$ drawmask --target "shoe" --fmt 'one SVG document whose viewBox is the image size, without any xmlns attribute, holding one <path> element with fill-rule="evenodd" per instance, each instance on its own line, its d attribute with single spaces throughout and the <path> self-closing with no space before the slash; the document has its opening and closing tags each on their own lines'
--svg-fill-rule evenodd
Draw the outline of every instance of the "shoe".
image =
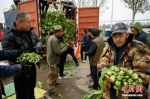
<svg viewBox="0 0 150 99">
<path fill-rule="evenodd" d="M 52 97 L 57 97 L 57 93 L 53 92 L 49 92 L 48 90 L 47 94 Z"/>
<path fill-rule="evenodd" d="M 89 88 L 92 89 L 90 88 L 97 90 L 100 88 L 97 86 L 91 85 L 87 87 Z"/>
<path fill-rule="evenodd" d="M 63 78 L 67 78 L 69 76 L 63 75 Z"/>
<path fill-rule="evenodd" d="M 65 75 L 57 77 L 60 79 L 67 78 L 67 76 Z"/>
<path fill-rule="evenodd" d="M 60 76 L 57 78 L 61 79 L 64 77 Z"/>
<path fill-rule="evenodd" d="M 84 63 L 87 61 L 83 60 L 83 64 Z"/>
<path fill-rule="evenodd" d="M 60 85 L 60 83 L 56 83 L 55 87 L 61 86 Z"/>
<path fill-rule="evenodd" d="M 90 74 L 88 75 L 87 76 L 87 77 L 91 77 L 93 75 Z"/>
<path fill-rule="evenodd" d="M 77 67 L 80 65 L 77 63 L 76 66 Z"/>
</svg>

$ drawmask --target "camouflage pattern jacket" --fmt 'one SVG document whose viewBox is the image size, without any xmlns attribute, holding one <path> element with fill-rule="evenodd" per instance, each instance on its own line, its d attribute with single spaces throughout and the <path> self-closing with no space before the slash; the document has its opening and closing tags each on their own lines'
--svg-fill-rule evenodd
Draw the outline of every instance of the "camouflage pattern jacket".
<svg viewBox="0 0 150 99">
<path fill-rule="evenodd" d="M 148 99 L 148 94 L 146 86 L 147 86 L 150 80 L 150 73 L 149 75 L 150 69 L 150 51 L 148 47 L 148 46 L 141 42 L 136 40 L 133 40 L 134 37 L 131 33 L 128 39 L 128 43 L 122 55 L 119 60 L 118 64 L 117 65 L 121 67 L 131 68 L 136 71 L 139 76 L 143 81 L 143 93 L 144 97 L 139 99 Z M 113 44 L 114 44 L 112 39 L 111 37 L 108 39 L 109 47 L 105 47 L 102 54 L 100 59 L 100 63 L 98 65 L 98 69 L 99 67 L 101 71 L 103 69 L 101 68 L 108 67 L 109 63 L 114 63 L 115 57 L 115 52 L 111 46 Z M 105 85 L 103 97 L 102 99 L 110 99 L 110 82 L 108 82 L 105 78 L 104 81 Z M 120 96 L 122 95 L 122 91 L 119 91 L 118 99 L 128 99 L 130 98 Z"/>
</svg>

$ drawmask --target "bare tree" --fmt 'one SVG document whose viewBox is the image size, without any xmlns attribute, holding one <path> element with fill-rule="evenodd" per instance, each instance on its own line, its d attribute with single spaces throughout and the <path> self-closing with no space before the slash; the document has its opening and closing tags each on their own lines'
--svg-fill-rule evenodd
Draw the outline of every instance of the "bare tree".
<svg viewBox="0 0 150 99">
<path fill-rule="evenodd" d="M 132 11 L 132 23 L 134 23 L 135 15 L 139 12 L 143 14 L 147 11 L 150 10 L 150 6 L 148 0 L 122 0 L 127 8 L 131 9 Z"/>
</svg>

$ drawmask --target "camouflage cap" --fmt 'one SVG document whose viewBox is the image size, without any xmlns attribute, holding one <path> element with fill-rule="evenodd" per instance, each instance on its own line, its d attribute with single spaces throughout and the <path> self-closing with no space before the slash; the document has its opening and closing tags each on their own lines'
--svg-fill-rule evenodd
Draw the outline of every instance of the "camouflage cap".
<svg viewBox="0 0 150 99">
<path fill-rule="evenodd" d="M 59 30 L 62 29 L 62 26 L 58 25 L 54 27 L 55 30 Z"/>
</svg>

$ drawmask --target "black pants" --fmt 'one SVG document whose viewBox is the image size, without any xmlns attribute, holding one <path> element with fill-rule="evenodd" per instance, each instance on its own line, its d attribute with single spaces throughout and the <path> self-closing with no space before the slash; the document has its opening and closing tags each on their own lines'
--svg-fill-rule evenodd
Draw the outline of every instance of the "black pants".
<svg viewBox="0 0 150 99">
<path fill-rule="evenodd" d="M 87 56 L 86 54 L 84 57 L 83 59 L 83 53 L 85 49 L 85 47 L 83 46 L 81 46 L 80 55 L 81 53 L 81 58 L 82 60 L 86 60 Z"/>
<path fill-rule="evenodd" d="M 33 73 L 27 76 L 18 76 L 14 77 L 14 82 L 16 94 L 16 99 L 35 99 L 34 93 L 34 89 L 36 84 L 36 67 L 34 66 L 32 66 L 31 71 Z"/>
<path fill-rule="evenodd" d="M 63 52 L 60 56 L 59 69 L 60 76 L 63 76 L 64 66 L 64 65 L 66 58 L 66 52 Z"/>
<path fill-rule="evenodd" d="M 68 52 L 72 57 L 76 65 L 78 64 L 77 58 L 75 57 L 74 52 L 74 48 L 73 50 Z"/>
<path fill-rule="evenodd" d="M 91 66 L 92 72 L 92 78 L 94 82 L 94 85 L 92 86 L 97 87 L 99 86 L 98 83 L 97 70 L 97 66 Z"/>
</svg>

